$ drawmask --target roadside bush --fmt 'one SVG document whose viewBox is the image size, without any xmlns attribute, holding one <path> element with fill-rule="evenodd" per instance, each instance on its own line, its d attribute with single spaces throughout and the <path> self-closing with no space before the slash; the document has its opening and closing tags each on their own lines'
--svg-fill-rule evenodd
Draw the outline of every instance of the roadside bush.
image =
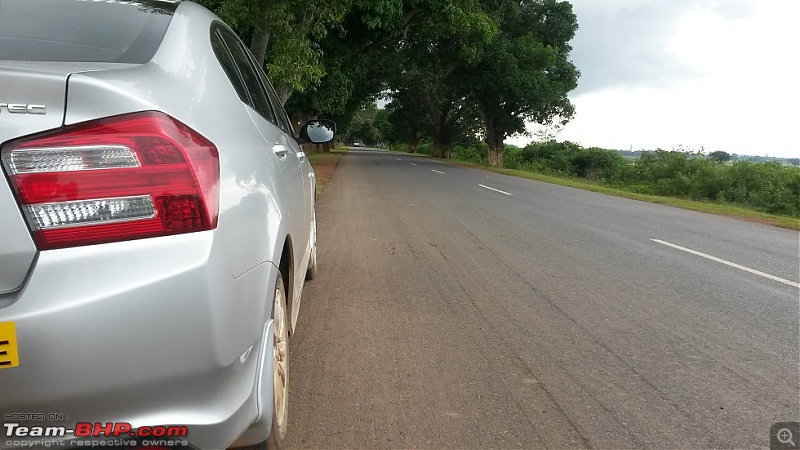
<svg viewBox="0 0 800 450">
<path fill-rule="evenodd" d="M 538 171 L 558 175 L 572 175 L 572 157 L 582 149 L 578 144 L 567 141 L 561 142 L 552 141 L 542 143 L 534 143 L 527 146 L 522 150 L 522 162 Z"/>
<path fill-rule="evenodd" d="M 433 154 L 433 144 L 429 142 L 425 142 L 427 143 L 421 143 L 418 148 L 418 153 L 425 155 L 430 156 Z"/>
<path fill-rule="evenodd" d="M 635 178 L 640 181 L 656 184 L 660 181 L 678 178 L 680 174 L 686 173 L 688 164 L 687 154 L 683 152 L 669 151 L 659 150 L 643 154 L 636 162 Z"/>
<path fill-rule="evenodd" d="M 758 163 L 739 161 L 729 164 L 714 159 L 697 156 L 690 159 L 686 153 L 659 151 L 643 155 L 636 163 L 633 176 L 629 181 L 638 185 L 637 192 L 644 192 L 642 185 L 652 186 L 650 193 L 657 195 L 686 197 L 696 200 L 703 200 L 736 203 L 758 208 L 770 213 L 800 217 L 800 168 L 786 166 L 777 161 Z"/>
<path fill-rule="evenodd" d="M 800 168 L 783 165 L 779 162 L 754 163 L 746 161 L 738 161 L 727 167 L 730 173 L 731 185 L 723 194 L 727 200 L 751 205 L 764 208 L 768 212 L 800 217 Z"/>
<path fill-rule="evenodd" d="M 487 153 L 486 144 L 478 142 L 470 146 L 460 146 L 456 145 L 451 152 L 451 159 L 459 161 L 477 164 L 482 164 L 485 162 Z"/>
<path fill-rule="evenodd" d="M 519 170 L 523 169 L 523 149 L 514 146 L 506 145 L 505 147 L 504 164 L 505 168 L 515 170 Z"/>
<path fill-rule="evenodd" d="M 531 144 L 522 149 L 512 146 L 505 146 L 505 168 L 539 172 L 559 176 L 580 177 L 597 181 L 636 193 L 684 198 L 716 202 L 728 202 L 750 207 L 770 213 L 800 217 L 800 167 L 784 165 L 777 161 L 765 162 L 738 161 L 731 163 L 702 155 L 684 152 L 657 150 L 653 152 L 644 152 L 638 160 L 630 161 L 615 151 L 594 147 L 585 149 L 574 142 L 550 142 Z M 485 142 L 474 142 L 469 145 L 455 145 L 451 155 L 452 159 L 477 164 L 486 164 L 487 148 Z M 424 143 L 419 146 L 419 153 L 432 155 L 432 143 Z"/>
<path fill-rule="evenodd" d="M 688 192 L 685 194 L 695 200 L 723 200 L 726 198 L 724 192 L 731 187 L 731 180 L 724 164 L 718 159 L 695 158 L 689 161 L 687 174 L 685 175 L 688 179 Z"/>
<path fill-rule="evenodd" d="M 593 179 L 609 179 L 618 178 L 623 166 L 628 165 L 627 160 L 618 153 L 613 151 L 593 147 L 591 148 L 578 150 L 573 156 L 571 160 L 571 173 L 582 178 Z"/>
<path fill-rule="evenodd" d="M 617 152 L 594 147 L 586 149 L 577 144 L 566 141 L 562 142 L 551 141 L 544 143 L 534 143 L 524 148 L 521 153 L 521 166 L 537 171 L 558 175 L 576 176 L 589 179 L 620 180 L 626 175 L 629 164 L 626 159 Z"/>
</svg>

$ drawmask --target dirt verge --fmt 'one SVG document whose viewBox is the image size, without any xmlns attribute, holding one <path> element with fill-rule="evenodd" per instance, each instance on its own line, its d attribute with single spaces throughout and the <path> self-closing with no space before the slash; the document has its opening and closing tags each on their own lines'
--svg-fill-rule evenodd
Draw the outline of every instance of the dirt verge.
<svg viewBox="0 0 800 450">
<path fill-rule="evenodd" d="M 347 152 L 334 151 L 329 153 L 315 153 L 309 155 L 309 160 L 316 174 L 317 184 L 316 194 L 318 198 L 326 184 L 332 176 L 334 171 L 342 157 Z"/>
</svg>

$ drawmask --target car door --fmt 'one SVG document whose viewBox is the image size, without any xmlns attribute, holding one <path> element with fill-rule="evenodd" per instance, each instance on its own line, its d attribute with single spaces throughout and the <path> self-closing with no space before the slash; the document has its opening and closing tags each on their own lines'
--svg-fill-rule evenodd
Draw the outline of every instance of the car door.
<svg viewBox="0 0 800 450">
<path fill-rule="evenodd" d="M 296 244 L 295 251 L 296 271 L 294 291 L 297 296 L 292 304 L 292 317 L 297 317 L 304 283 L 309 260 L 311 253 L 312 231 L 312 222 L 314 207 L 316 182 L 313 170 L 303 150 L 295 138 L 295 133 L 290 120 L 283 107 L 271 83 L 262 70 L 253 60 L 254 65 L 257 69 L 271 102 L 277 119 L 278 125 L 284 132 L 283 143 L 292 150 L 288 153 L 295 157 L 299 166 L 299 171 L 303 181 L 302 204 L 303 208 L 301 224 L 297 228 L 305 240 L 301 245 L 300 234 L 297 240 L 292 241 Z M 299 212 L 296 217 L 300 217 Z"/>
<path fill-rule="evenodd" d="M 289 117 L 282 105 L 271 83 L 259 67 L 259 72 L 265 85 L 279 124 L 291 138 L 289 142 L 298 158 L 301 164 L 300 168 L 303 175 L 304 183 L 304 190 L 306 222 L 310 225 L 314 213 L 316 193 L 316 181 L 314 171 L 305 154 L 303 149 L 294 137 L 296 134 Z"/>
<path fill-rule="evenodd" d="M 251 99 L 248 110 L 254 124 L 266 141 L 265 149 L 274 153 L 277 160 L 282 179 L 284 199 L 280 202 L 285 208 L 288 215 L 290 231 L 293 245 L 294 259 L 299 264 L 304 255 L 310 233 L 310 219 L 306 208 L 304 170 L 303 172 L 304 155 L 298 155 L 294 145 L 294 138 L 283 129 L 267 93 L 266 88 L 247 48 L 235 34 L 225 27 L 218 27 L 215 32 L 227 49 Z"/>
</svg>

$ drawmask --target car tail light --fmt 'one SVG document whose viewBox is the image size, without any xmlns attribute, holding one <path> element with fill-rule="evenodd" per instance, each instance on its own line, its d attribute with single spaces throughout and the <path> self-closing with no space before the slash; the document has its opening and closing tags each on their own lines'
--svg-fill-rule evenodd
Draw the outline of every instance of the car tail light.
<svg viewBox="0 0 800 450">
<path fill-rule="evenodd" d="M 158 112 L 142 112 L 83 123 L 8 143 L 0 151 L 4 168 L 38 246 L 41 250 L 103 243 L 207 230 L 217 226 L 219 195 L 219 158 L 217 148 L 208 140 L 177 120 Z"/>
</svg>

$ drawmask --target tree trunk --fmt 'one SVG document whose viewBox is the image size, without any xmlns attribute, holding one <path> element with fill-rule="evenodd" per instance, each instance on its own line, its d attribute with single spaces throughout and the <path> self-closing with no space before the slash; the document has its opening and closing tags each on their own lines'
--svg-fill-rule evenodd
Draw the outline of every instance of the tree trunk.
<svg viewBox="0 0 800 450">
<path fill-rule="evenodd" d="M 488 147 L 487 158 L 487 162 L 489 166 L 501 168 L 504 166 L 504 146 L 505 132 L 498 126 L 498 122 L 495 116 L 486 105 L 487 103 L 479 101 L 480 108 L 484 123 L 485 133 L 486 131 L 485 141 Z"/>
<path fill-rule="evenodd" d="M 302 126 L 311 120 L 317 119 L 319 117 L 316 113 L 309 111 L 299 111 L 301 112 L 296 112 L 290 117 L 293 126 L 296 131 L 299 131 Z"/>
<path fill-rule="evenodd" d="M 285 105 L 288 100 L 291 96 L 293 92 L 292 88 L 284 84 L 276 86 L 276 92 L 282 105 Z"/>
<path fill-rule="evenodd" d="M 302 145 L 303 151 L 307 153 L 321 153 L 330 152 L 332 147 L 335 145 L 333 142 L 322 144 L 312 144 L 310 143 Z"/>
<path fill-rule="evenodd" d="M 442 124 L 438 124 L 434 128 L 433 156 L 441 158 L 449 159 L 451 151 L 451 145 L 447 128 Z"/>
<path fill-rule="evenodd" d="M 442 139 L 441 127 L 439 123 L 434 123 L 433 132 L 433 145 L 432 152 L 431 156 L 436 157 L 442 157 Z"/>
<path fill-rule="evenodd" d="M 304 152 L 308 154 L 313 153 L 317 153 L 318 151 L 318 145 L 312 144 L 305 144 L 301 145 L 301 147 Z"/>
<path fill-rule="evenodd" d="M 408 153 L 417 153 L 419 145 L 421 138 L 420 132 L 414 128 L 411 128 L 407 135 Z"/>
<path fill-rule="evenodd" d="M 257 22 L 250 45 L 250 49 L 257 62 L 263 67 L 266 59 L 266 54 L 271 34 L 268 26 L 268 22 L 263 18 Z"/>
<path fill-rule="evenodd" d="M 419 138 L 415 137 L 408 142 L 408 153 L 416 153 L 419 149 Z"/>
<path fill-rule="evenodd" d="M 266 72 L 266 68 L 264 67 L 271 34 L 266 17 L 256 22 L 253 36 L 250 45 L 250 50 L 257 62 Z M 291 88 L 285 85 L 278 85 L 276 89 L 281 104 L 285 105 L 293 92 Z M 265 10 L 263 14 L 265 15 L 269 13 Z"/>
<path fill-rule="evenodd" d="M 450 159 L 452 151 L 452 144 L 446 139 L 442 140 L 438 140 L 434 143 L 433 152 L 433 156 L 446 159 Z"/>
<path fill-rule="evenodd" d="M 486 126 L 486 142 L 488 146 L 487 162 L 489 166 L 501 168 L 504 166 L 504 133 L 496 128 Z"/>
<path fill-rule="evenodd" d="M 495 148 L 490 147 L 488 150 L 488 162 L 489 166 L 495 167 L 502 168 L 504 164 L 504 150 L 501 146 L 499 149 L 495 147 Z"/>
</svg>

